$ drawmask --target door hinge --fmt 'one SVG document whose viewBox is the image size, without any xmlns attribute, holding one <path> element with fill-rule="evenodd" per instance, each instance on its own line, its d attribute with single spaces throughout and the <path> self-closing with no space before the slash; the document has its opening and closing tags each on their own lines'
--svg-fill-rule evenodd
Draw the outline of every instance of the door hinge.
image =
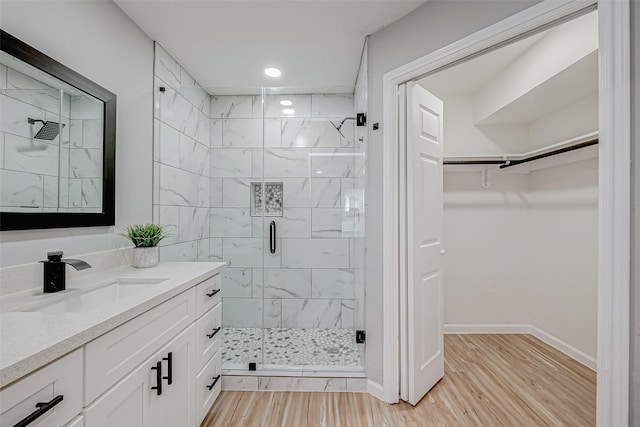
<svg viewBox="0 0 640 427">
<path fill-rule="evenodd" d="M 361 343 L 365 343 L 366 338 L 366 334 L 364 330 L 356 330 L 356 343 L 361 344 Z"/>
</svg>

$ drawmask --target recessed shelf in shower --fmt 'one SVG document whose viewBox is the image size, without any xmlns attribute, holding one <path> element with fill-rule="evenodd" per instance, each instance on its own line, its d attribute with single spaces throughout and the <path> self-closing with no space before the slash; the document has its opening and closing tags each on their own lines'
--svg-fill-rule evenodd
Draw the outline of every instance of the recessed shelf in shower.
<svg viewBox="0 0 640 427">
<path fill-rule="evenodd" d="M 264 185 L 265 190 L 264 201 L 265 205 L 264 216 L 272 217 L 279 216 L 283 216 L 283 182 L 265 182 Z M 259 182 L 251 182 L 251 216 L 262 216 L 263 214 L 262 206 L 263 200 L 262 193 L 263 183 Z"/>
</svg>

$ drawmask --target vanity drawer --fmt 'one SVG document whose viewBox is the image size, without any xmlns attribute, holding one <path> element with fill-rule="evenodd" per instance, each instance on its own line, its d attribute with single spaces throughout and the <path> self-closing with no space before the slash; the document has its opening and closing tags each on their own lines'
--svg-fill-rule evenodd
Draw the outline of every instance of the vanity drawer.
<svg viewBox="0 0 640 427">
<path fill-rule="evenodd" d="M 221 345 L 222 337 L 222 330 L 221 326 L 222 314 L 222 304 L 219 303 L 197 321 L 197 337 L 196 341 L 197 361 L 197 365 L 198 369 L 202 368 L 209 359 L 217 352 Z"/>
<path fill-rule="evenodd" d="M 196 311 L 198 319 L 201 316 L 221 301 L 221 275 L 218 274 L 202 282 L 196 287 L 197 293 L 197 307 Z"/>
<path fill-rule="evenodd" d="M 88 343 L 85 347 L 85 382 L 84 405 L 88 405 L 109 388 L 146 359 L 167 342 L 196 319 L 195 313 L 196 299 L 195 289 L 192 288 L 114 329 Z"/>
<path fill-rule="evenodd" d="M 205 366 L 196 378 L 196 402 L 197 406 L 196 413 L 196 422 L 200 424 L 215 401 L 220 393 L 222 380 L 221 377 L 221 351 L 218 351 Z M 215 385 L 210 389 L 209 388 L 215 381 Z"/>
<path fill-rule="evenodd" d="M 73 352 L 51 363 L 18 381 L 0 390 L 0 427 L 12 427 L 29 415 L 38 410 L 36 403 L 52 402 L 53 407 L 28 426 L 49 427 L 58 427 L 64 425 L 78 415 L 82 410 L 82 392 L 83 382 L 82 377 L 83 349 L 78 349 Z"/>
</svg>

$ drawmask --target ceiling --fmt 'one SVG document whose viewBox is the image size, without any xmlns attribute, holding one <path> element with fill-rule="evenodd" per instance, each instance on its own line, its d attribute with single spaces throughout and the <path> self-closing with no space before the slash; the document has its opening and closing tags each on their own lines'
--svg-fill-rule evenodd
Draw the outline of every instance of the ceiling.
<svg viewBox="0 0 640 427">
<path fill-rule="evenodd" d="M 293 87 L 304 87 L 307 92 L 338 92 L 349 93 L 353 91 L 365 37 L 381 29 L 422 4 L 426 0 L 361 0 L 319 1 L 315 0 L 281 1 L 263 0 L 259 1 L 175 0 L 113 0 L 123 11 L 154 40 L 158 41 L 210 94 L 241 93 L 240 89 L 254 88 L 262 86 Z M 262 71 L 267 67 L 276 67 L 282 71 L 282 77 L 268 78 Z"/>
</svg>

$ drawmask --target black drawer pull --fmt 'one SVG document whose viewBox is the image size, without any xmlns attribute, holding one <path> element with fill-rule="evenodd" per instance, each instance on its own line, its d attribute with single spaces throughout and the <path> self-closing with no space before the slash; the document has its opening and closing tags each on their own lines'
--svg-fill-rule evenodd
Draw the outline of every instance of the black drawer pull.
<svg viewBox="0 0 640 427">
<path fill-rule="evenodd" d="M 168 361 L 167 375 L 162 378 L 167 380 L 168 385 L 172 385 L 172 352 L 169 352 L 167 357 L 166 357 L 162 359 Z"/>
<path fill-rule="evenodd" d="M 270 226 L 270 253 L 275 255 L 276 251 L 276 223 L 275 221 L 271 221 Z"/>
<path fill-rule="evenodd" d="M 151 367 L 151 370 L 155 370 L 156 372 L 156 386 L 151 388 L 152 390 L 156 390 L 159 397 L 162 393 L 162 362 L 158 360 L 155 367 Z"/>
<path fill-rule="evenodd" d="M 220 375 L 213 377 L 213 381 L 214 380 L 212 384 L 205 386 L 209 389 L 207 390 L 212 390 L 214 386 L 215 386 L 217 382 L 220 378 Z"/>
<path fill-rule="evenodd" d="M 13 426 L 16 427 L 25 427 L 32 423 L 37 419 L 53 408 L 58 404 L 63 401 L 63 395 L 59 395 L 48 402 L 39 402 L 35 405 L 38 409 Z"/>
<path fill-rule="evenodd" d="M 214 290 L 210 293 L 205 294 L 209 297 L 212 297 L 218 293 L 219 293 L 221 289 L 216 289 Z"/>
<path fill-rule="evenodd" d="M 207 335 L 208 338 L 211 339 L 220 331 L 221 327 L 218 327 L 213 329 L 213 333 Z"/>
</svg>

